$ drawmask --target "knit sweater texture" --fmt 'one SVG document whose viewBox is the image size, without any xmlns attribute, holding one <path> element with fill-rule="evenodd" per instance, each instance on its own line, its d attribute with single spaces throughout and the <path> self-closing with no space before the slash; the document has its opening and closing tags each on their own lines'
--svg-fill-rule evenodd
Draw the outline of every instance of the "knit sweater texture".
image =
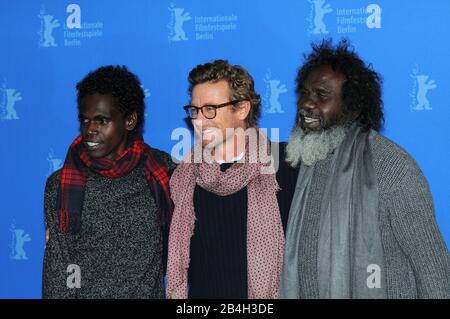
<svg viewBox="0 0 450 319">
<path fill-rule="evenodd" d="M 415 161 L 407 152 L 391 141 L 380 135 L 376 135 L 369 145 L 373 155 L 375 172 L 379 190 L 379 212 L 380 228 L 386 268 L 385 272 L 387 288 L 387 298 L 401 299 L 406 298 L 450 298 L 450 259 L 448 250 L 436 223 L 432 198 L 426 179 Z M 299 266 L 300 281 L 299 285 L 301 298 L 319 298 L 317 268 L 320 212 L 321 200 L 323 195 L 325 182 L 330 173 L 331 155 L 326 159 L 316 163 L 316 169 L 312 179 L 310 198 L 304 212 L 304 225 L 300 239 Z"/>
<path fill-rule="evenodd" d="M 206 190 L 197 185 L 194 194 L 194 208 L 196 215 L 194 233 L 191 239 L 190 252 L 190 263 L 188 276 L 189 288 L 189 298 L 242 299 L 248 298 L 247 222 L 248 208 L 247 187 L 243 187 L 239 192 L 226 196 L 220 196 Z M 281 190 L 276 194 L 283 228 L 285 231 L 288 218 L 291 201 L 294 192 L 298 171 L 288 166 L 284 161 L 285 143 L 279 143 L 280 160 L 276 178 Z M 232 163 L 221 164 L 221 170 L 224 171 L 232 166 Z"/>
<path fill-rule="evenodd" d="M 142 163 L 126 175 L 115 179 L 104 177 L 92 171 L 88 172 L 82 215 L 82 224 L 80 233 L 75 235 L 61 233 L 56 215 L 56 201 L 60 180 L 60 171 L 56 171 L 47 180 L 44 199 L 45 223 L 50 232 L 50 237 L 45 250 L 43 270 L 43 298 L 164 298 L 163 274 L 164 270 L 164 243 L 167 239 L 162 230 L 157 214 L 157 208 L 145 177 Z M 170 172 L 175 166 L 169 155 L 161 151 L 153 149 L 157 157 Z M 79 269 L 80 288 L 76 287 L 75 269 Z"/>
</svg>

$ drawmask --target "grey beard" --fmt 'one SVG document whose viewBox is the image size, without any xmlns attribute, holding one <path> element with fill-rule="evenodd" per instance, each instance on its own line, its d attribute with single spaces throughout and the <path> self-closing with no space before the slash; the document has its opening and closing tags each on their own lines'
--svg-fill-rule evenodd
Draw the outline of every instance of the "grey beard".
<svg viewBox="0 0 450 319">
<path fill-rule="evenodd" d="M 286 147 L 286 162 L 292 167 L 297 167 L 301 160 L 305 165 L 310 166 L 321 160 L 326 159 L 329 154 L 332 153 L 335 148 L 339 146 L 345 137 L 347 129 L 342 125 L 338 125 L 325 130 L 317 132 L 313 131 L 306 133 L 302 130 L 300 126 L 297 126 L 291 134 Z"/>
</svg>

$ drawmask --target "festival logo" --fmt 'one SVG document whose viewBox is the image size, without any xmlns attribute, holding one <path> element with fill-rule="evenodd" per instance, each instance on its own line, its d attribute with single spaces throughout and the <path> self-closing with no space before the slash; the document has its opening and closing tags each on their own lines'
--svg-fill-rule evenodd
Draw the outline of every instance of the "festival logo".
<svg viewBox="0 0 450 319">
<path fill-rule="evenodd" d="M 186 33 L 183 28 L 184 23 L 192 19 L 189 12 L 186 12 L 184 8 L 176 7 L 174 3 L 170 3 L 169 10 L 171 13 L 171 20 L 168 26 L 170 30 L 169 41 L 184 41 L 188 40 Z"/>
<path fill-rule="evenodd" d="M 433 89 L 438 88 L 434 80 L 430 79 L 429 75 L 424 74 L 420 74 L 417 65 L 413 70 L 410 76 L 413 80 L 413 84 L 412 89 L 410 93 L 412 100 L 410 107 L 412 111 L 424 111 L 424 110 L 428 111 L 432 110 L 429 100 L 427 96 L 429 91 Z"/>
<path fill-rule="evenodd" d="M 63 163 L 62 159 L 58 158 L 55 158 L 54 155 L 53 149 L 50 149 L 50 151 L 48 154 L 47 159 L 49 166 L 48 176 L 52 175 L 51 174 L 59 169 L 61 169 L 63 165 Z"/>
<path fill-rule="evenodd" d="M 13 88 L 7 88 L 6 79 L 0 88 L 0 118 L 3 120 L 18 120 L 19 118 L 15 107 L 17 102 L 22 101 L 22 96 L 20 92 Z"/>
<path fill-rule="evenodd" d="M 31 238 L 29 234 L 24 232 L 26 230 L 17 228 L 16 225 L 15 221 L 10 225 L 10 230 L 12 238 L 9 247 L 10 245 L 11 251 L 10 258 L 13 260 L 28 260 L 25 249 L 24 248 L 25 243 L 30 242 Z"/>
<path fill-rule="evenodd" d="M 59 23 L 58 19 L 54 18 L 54 16 L 45 12 L 45 9 L 41 9 L 38 17 L 41 21 L 40 25 L 40 29 L 38 33 L 39 37 L 39 47 L 56 47 L 57 45 L 53 33 L 54 29 L 60 27 L 60 23 Z"/>
<path fill-rule="evenodd" d="M 266 113 L 272 114 L 277 113 L 284 113 L 280 101 L 279 102 L 280 95 L 285 93 L 288 91 L 285 84 L 281 84 L 280 80 L 271 78 L 271 73 L 269 70 L 266 74 L 264 81 L 266 85 L 266 89 L 264 97 L 263 96 L 265 114 Z"/>
<path fill-rule="evenodd" d="M 309 32 L 313 34 L 328 34 L 327 28 L 324 19 L 325 15 L 332 12 L 333 10 L 331 7 L 331 5 L 326 3 L 325 0 L 309 0 L 311 7 L 311 11 L 309 19 L 310 24 L 310 28 Z"/>
</svg>

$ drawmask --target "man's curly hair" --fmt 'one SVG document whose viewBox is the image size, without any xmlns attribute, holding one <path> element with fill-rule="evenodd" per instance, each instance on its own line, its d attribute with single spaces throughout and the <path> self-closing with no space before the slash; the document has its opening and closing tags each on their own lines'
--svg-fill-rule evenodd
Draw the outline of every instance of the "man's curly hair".
<svg viewBox="0 0 450 319">
<path fill-rule="evenodd" d="M 312 53 L 305 55 L 305 63 L 299 70 L 296 79 L 296 93 L 299 98 L 302 85 L 312 71 L 323 65 L 328 65 L 336 72 L 343 74 L 345 79 L 342 89 L 342 93 L 343 109 L 344 115 L 359 114 L 357 120 L 360 124 L 363 130 L 373 129 L 378 131 L 382 128 L 384 120 L 383 111 L 383 103 L 381 97 L 381 91 L 382 79 L 380 75 L 372 69 L 372 64 L 366 65 L 354 51 L 351 47 L 350 42 L 346 39 L 342 39 L 337 45 L 333 47 L 331 39 L 324 39 L 320 44 L 312 44 Z"/>
<path fill-rule="evenodd" d="M 243 101 L 245 100 L 250 102 L 251 108 L 247 117 L 246 120 L 247 127 L 255 127 L 260 117 L 261 101 L 260 95 L 256 93 L 254 86 L 254 81 L 250 74 L 242 67 L 238 65 L 231 65 L 225 60 L 216 60 L 210 63 L 201 64 L 197 66 L 190 72 L 188 77 L 189 85 L 189 93 L 192 97 L 192 92 L 195 85 L 210 82 L 214 83 L 219 81 L 224 80 L 228 83 L 231 93 L 230 99 L 235 100 Z"/>
<path fill-rule="evenodd" d="M 78 90 L 77 97 L 78 110 L 80 110 L 83 99 L 87 96 L 98 93 L 104 95 L 109 94 L 113 96 L 117 103 L 119 110 L 125 118 L 135 112 L 137 113 L 137 124 L 130 134 L 135 135 L 142 135 L 144 123 L 145 97 L 141 84 L 137 76 L 129 71 L 126 66 L 110 66 L 103 66 L 91 72 L 76 85 L 76 89 Z"/>
</svg>

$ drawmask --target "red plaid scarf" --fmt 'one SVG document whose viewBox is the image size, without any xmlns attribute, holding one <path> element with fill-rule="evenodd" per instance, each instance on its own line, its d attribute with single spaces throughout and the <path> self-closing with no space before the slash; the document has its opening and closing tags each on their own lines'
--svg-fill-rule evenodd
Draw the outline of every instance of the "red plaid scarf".
<svg viewBox="0 0 450 319">
<path fill-rule="evenodd" d="M 90 157 L 80 135 L 72 143 L 67 154 L 61 173 L 60 185 L 57 202 L 57 211 L 59 222 L 61 232 L 66 232 L 75 233 L 79 232 L 81 224 L 81 213 L 83 205 L 88 169 L 92 170 L 100 175 L 111 178 L 118 178 L 124 176 L 136 167 L 141 161 L 145 161 L 144 166 L 145 176 L 153 195 L 160 213 L 159 217 L 163 224 L 170 220 L 173 207 L 169 191 L 169 175 L 166 168 L 158 161 L 154 153 L 141 137 L 130 138 L 127 149 L 115 160 L 111 160 L 103 158 L 93 160 Z"/>
</svg>

